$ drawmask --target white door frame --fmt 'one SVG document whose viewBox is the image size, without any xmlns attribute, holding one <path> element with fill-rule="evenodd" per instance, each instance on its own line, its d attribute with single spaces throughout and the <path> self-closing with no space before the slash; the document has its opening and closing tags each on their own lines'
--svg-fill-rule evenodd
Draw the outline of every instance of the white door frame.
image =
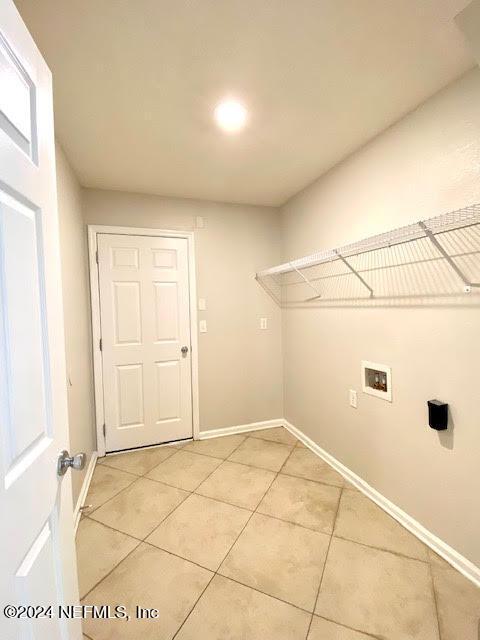
<svg viewBox="0 0 480 640">
<path fill-rule="evenodd" d="M 193 439 L 199 439 L 199 401 L 198 366 L 197 306 L 194 231 L 180 231 L 151 228 L 144 228 L 117 226 L 87 225 L 88 233 L 89 263 L 91 303 L 92 327 L 93 359 L 97 444 L 98 456 L 104 456 L 106 452 L 104 429 L 103 372 L 100 345 L 101 331 L 99 281 L 99 271 L 97 261 L 97 234 L 106 234 L 184 238 L 188 243 L 188 258 L 190 325 L 191 364 L 192 406 Z"/>
</svg>

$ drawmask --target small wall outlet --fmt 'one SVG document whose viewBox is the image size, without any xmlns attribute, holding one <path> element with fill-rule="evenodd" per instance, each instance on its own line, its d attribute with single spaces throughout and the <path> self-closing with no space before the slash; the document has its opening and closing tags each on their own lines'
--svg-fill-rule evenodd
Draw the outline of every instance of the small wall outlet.
<svg viewBox="0 0 480 640">
<path fill-rule="evenodd" d="M 268 322 L 266 317 L 262 317 L 261 319 L 260 317 L 260 329 L 265 330 L 268 328 Z"/>
<path fill-rule="evenodd" d="M 198 309 L 201 311 L 205 311 L 207 307 L 206 299 L 204 298 L 199 298 L 198 303 Z"/>
<path fill-rule="evenodd" d="M 349 392 L 349 403 L 352 408 L 357 408 L 357 392 L 354 390 L 350 389 Z"/>
<path fill-rule="evenodd" d="M 200 333 L 206 333 L 207 331 L 207 324 L 206 320 L 200 320 L 199 325 L 199 329 Z"/>
</svg>

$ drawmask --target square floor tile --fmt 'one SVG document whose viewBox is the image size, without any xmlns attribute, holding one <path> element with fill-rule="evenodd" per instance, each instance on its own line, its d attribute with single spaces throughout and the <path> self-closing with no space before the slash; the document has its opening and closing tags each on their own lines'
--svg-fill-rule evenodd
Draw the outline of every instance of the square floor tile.
<svg viewBox="0 0 480 640">
<path fill-rule="evenodd" d="M 429 567 L 426 563 L 368 547 L 348 541 L 332 538 L 316 608 L 318 615 L 352 628 L 391 640 L 439 640 L 437 620 Z"/>
<path fill-rule="evenodd" d="M 344 490 L 341 499 L 334 534 L 339 537 L 395 552 L 418 559 L 427 560 L 427 547 L 372 501 L 357 491 Z"/>
<path fill-rule="evenodd" d="M 342 487 L 344 482 L 343 477 L 319 457 L 307 448 L 296 447 L 292 454 L 282 469 L 282 473 L 332 485 Z"/>
<path fill-rule="evenodd" d="M 307 640 L 372 640 L 373 636 L 362 633 L 334 623 L 318 617 L 314 615 Z"/>
<path fill-rule="evenodd" d="M 257 506 L 272 482 L 275 476 L 274 472 L 269 471 L 231 462 L 226 461 L 221 465 L 195 490 L 198 494 L 224 501 L 237 506 L 254 510 Z"/>
<path fill-rule="evenodd" d="M 138 540 L 121 533 L 88 518 L 83 518 L 79 524 L 76 539 L 78 574 L 80 597 L 82 598 L 123 559 L 139 544 Z"/>
<path fill-rule="evenodd" d="M 446 567 L 438 563 L 432 564 L 432 570 L 437 601 L 437 605 L 441 636 L 442 640 L 480 640 L 480 589 L 458 572 L 445 563 Z"/>
<path fill-rule="evenodd" d="M 269 515 L 310 528 L 328 534 L 332 533 L 334 523 L 341 491 L 339 488 L 314 482 L 300 478 L 283 475 L 278 475 L 258 507 L 257 512 Z"/>
<path fill-rule="evenodd" d="M 310 620 L 310 614 L 249 588 L 217 575 L 213 579 L 176 637 L 176 640 L 304 640 Z"/>
<path fill-rule="evenodd" d="M 181 503 L 188 494 L 184 491 L 144 478 L 138 478 L 136 482 L 91 514 L 92 518 L 134 537 L 142 539 L 152 532 L 160 523 L 177 505 Z"/>
<path fill-rule="evenodd" d="M 315 601 L 330 538 L 323 534 L 259 514 L 254 514 L 230 552 L 219 569 L 219 573 L 273 596 L 310 611 L 314 610 Z"/>
<path fill-rule="evenodd" d="M 181 450 L 176 453 L 153 469 L 147 475 L 147 477 L 188 491 L 192 491 L 202 482 L 221 464 L 221 460 Z"/>
<path fill-rule="evenodd" d="M 229 458 L 229 460 L 277 472 L 280 469 L 292 450 L 290 446 L 283 444 L 271 442 L 255 438 L 247 438 L 233 453 Z"/>
<path fill-rule="evenodd" d="M 245 436 L 241 435 L 232 435 L 193 441 L 185 446 L 183 450 L 205 455 L 225 459 L 245 440 Z"/>
<path fill-rule="evenodd" d="M 252 437 L 274 442 L 290 445 L 296 445 L 297 440 L 288 430 L 283 427 L 273 427 L 275 428 L 264 429 L 250 432 L 248 436 Z"/>
<path fill-rule="evenodd" d="M 85 514 L 90 513 L 125 488 L 134 482 L 137 478 L 136 476 L 119 470 L 113 469 L 104 465 L 100 466 L 96 465 L 87 496 L 85 501 L 85 505 L 92 505 L 90 509 L 85 509 Z"/>
<path fill-rule="evenodd" d="M 192 494 L 171 514 L 152 533 L 146 541 L 207 568 L 213 570 L 218 568 L 250 517 L 252 512 L 230 505 L 197 495 Z"/>
<path fill-rule="evenodd" d="M 137 549 L 113 570 L 89 595 L 87 605 L 125 605 L 131 616 L 131 620 L 107 620 L 87 618 L 84 622 L 84 632 L 96 640 L 170 640 L 174 635 L 211 579 L 212 573 L 187 561 L 145 544 L 141 544 Z M 154 620 L 136 619 L 135 614 L 137 605 L 144 608 L 155 608 L 159 610 L 159 618 Z"/>
<path fill-rule="evenodd" d="M 149 448 L 112 455 L 107 456 L 104 461 L 104 465 L 122 470 L 137 475 L 143 475 L 164 460 L 174 454 L 178 450 L 171 447 L 158 447 L 156 448 Z"/>
</svg>

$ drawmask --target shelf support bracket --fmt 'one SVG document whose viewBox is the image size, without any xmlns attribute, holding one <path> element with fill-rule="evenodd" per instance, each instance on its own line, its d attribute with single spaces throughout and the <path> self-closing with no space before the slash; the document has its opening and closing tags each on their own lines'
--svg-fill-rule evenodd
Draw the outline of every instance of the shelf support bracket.
<svg viewBox="0 0 480 640">
<path fill-rule="evenodd" d="M 358 271 L 354 269 L 348 261 L 336 250 L 335 251 L 335 252 L 338 257 L 345 265 L 359 280 L 368 290 L 371 298 L 375 295 L 373 290 L 358 272 Z"/>
<path fill-rule="evenodd" d="M 306 283 L 315 293 L 316 295 L 306 299 L 304 302 L 307 302 L 312 301 L 318 299 L 322 297 L 322 295 L 308 279 L 292 262 L 289 263 L 292 268 Z"/>
<path fill-rule="evenodd" d="M 480 287 L 480 283 L 473 283 L 469 281 L 463 272 L 454 261 L 441 244 L 432 232 L 425 224 L 422 220 L 418 224 L 428 238 L 436 248 L 452 269 L 464 284 L 463 291 L 470 294 L 472 287 Z"/>
</svg>

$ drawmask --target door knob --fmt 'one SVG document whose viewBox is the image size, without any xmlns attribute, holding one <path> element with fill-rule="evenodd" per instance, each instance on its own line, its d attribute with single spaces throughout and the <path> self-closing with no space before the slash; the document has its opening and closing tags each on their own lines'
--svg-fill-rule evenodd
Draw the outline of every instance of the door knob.
<svg viewBox="0 0 480 640">
<path fill-rule="evenodd" d="M 86 461 L 86 454 L 83 452 L 70 457 L 68 450 L 63 450 L 60 454 L 57 463 L 57 474 L 62 477 L 66 472 L 69 467 L 71 467 L 76 470 L 80 470 L 84 469 Z"/>
<path fill-rule="evenodd" d="M 181 349 L 181 353 L 185 356 L 188 352 L 189 351 L 188 346 L 183 346 Z"/>
</svg>

